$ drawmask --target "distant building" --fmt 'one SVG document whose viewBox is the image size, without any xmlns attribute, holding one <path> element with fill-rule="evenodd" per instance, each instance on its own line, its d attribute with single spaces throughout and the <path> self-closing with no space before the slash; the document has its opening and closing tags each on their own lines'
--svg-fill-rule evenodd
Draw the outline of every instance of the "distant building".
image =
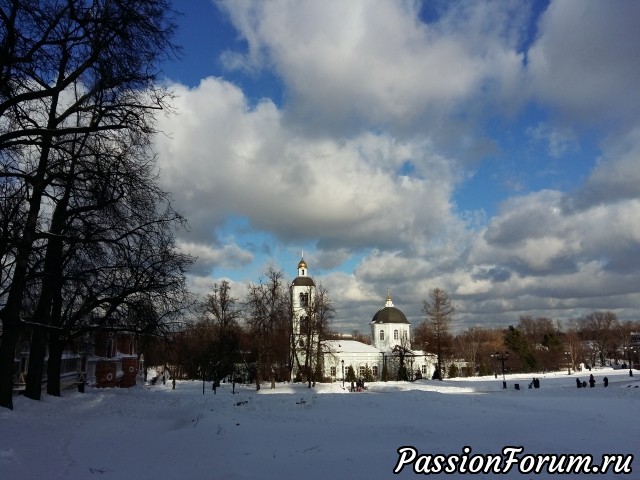
<svg viewBox="0 0 640 480">
<path fill-rule="evenodd" d="M 138 374 L 144 372 L 143 357 L 139 359 L 136 350 L 136 344 L 134 335 L 128 332 L 101 330 L 91 335 L 91 340 L 88 344 L 87 352 L 83 354 L 83 360 L 86 364 L 86 369 L 81 370 L 80 375 L 84 375 L 88 384 L 98 387 L 122 387 L 127 388 L 136 385 Z"/>
<path fill-rule="evenodd" d="M 349 367 L 353 368 L 356 378 L 371 378 L 381 380 L 385 364 L 389 380 L 397 379 L 401 361 L 404 365 L 409 379 L 422 378 L 431 378 L 436 364 L 435 355 L 411 347 L 411 326 L 403 312 L 394 306 L 390 294 L 388 294 L 384 307 L 377 311 L 370 322 L 372 345 L 350 339 L 326 340 L 321 342 L 322 358 L 322 373 L 324 378 L 339 382 L 346 377 Z M 298 264 L 298 274 L 291 284 L 291 290 L 293 310 L 293 343 L 299 364 L 309 336 L 304 334 L 306 324 L 312 311 L 311 304 L 314 298 L 316 284 L 310 276 L 306 262 L 303 257 Z M 295 364 L 291 371 L 293 379 L 300 374 L 300 368 Z M 312 335 L 311 339 L 313 352 L 317 346 L 318 338 Z"/>
<path fill-rule="evenodd" d="M 103 387 L 131 387 L 137 383 L 137 376 L 143 372 L 144 359 L 138 357 L 134 334 L 127 332 L 118 332 L 115 324 L 111 324 L 112 330 L 100 330 L 87 334 L 82 341 L 76 341 L 63 352 L 61 365 L 60 380 L 61 389 L 69 388 L 81 383 L 85 383 L 90 386 Z M 14 390 L 20 393 L 25 387 L 25 381 L 29 366 L 30 341 L 26 339 L 18 343 L 14 360 Z M 46 385 L 47 377 L 47 364 L 49 360 L 46 355 L 42 381 Z"/>
</svg>

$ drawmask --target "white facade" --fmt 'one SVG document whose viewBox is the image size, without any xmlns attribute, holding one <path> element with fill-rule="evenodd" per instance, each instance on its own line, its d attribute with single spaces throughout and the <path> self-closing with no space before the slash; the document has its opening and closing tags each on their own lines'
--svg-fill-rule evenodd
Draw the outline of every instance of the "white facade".
<svg viewBox="0 0 640 480">
<path fill-rule="evenodd" d="M 399 363 L 399 357 L 395 349 L 401 348 L 404 354 L 404 365 L 409 373 L 409 378 L 431 378 L 435 368 L 436 360 L 433 354 L 411 349 L 411 339 L 410 324 L 403 313 L 395 307 L 388 293 L 385 305 L 374 316 L 370 323 L 372 338 L 372 345 L 352 340 L 336 340 L 324 341 L 322 345 L 323 355 L 323 378 L 341 382 L 346 377 L 349 367 L 353 368 L 356 378 L 364 378 L 368 370 L 375 380 L 381 380 L 384 367 L 386 363 L 389 380 L 396 380 Z M 304 363 L 309 337 L 304 326 L 312 310 L 316 286 L 309 274 L 306 262 L 303 257 L 298 264 L 297 276 L 293 281 L 290 288 L 292 298 L 293 318 L 292 330 L 295 359 L 291 377 L 295 377 Z M 312 352 L 317 346 L 317 337 L 311 334 Z"/>
<path fill-rule="evenodd" d="M 396 380 L 399 363 L 399 358 L 393 351 L 381 349 L 353 340 L 330 340 L 323 343 L 324 357 L 323 374 L 325 378 L 334 381 L 341 381 L 346 377 L 349 367 L 352 367 L 357 378 L 365 378 L 365 373 L 368 369 L 376 381 L 381 380 L 385 362 L 387 366 L 388 380 Z M 431 378 L 435 369 L 436 360 L 435 355 L 418 350 L 409 350 L 404 357 L 404 363 L 409 373 L 409 378 Z"/>
<path fill-rule="evenodd" d="M 411 344 L 410 327 L 409 323 L 405 317 L 404 322 L 388 322 L 383 320 L 379 322 L 371 321 L 371 333 L 372 345 L 381 350 L 391 350 L 397 346 L 409 348 Z M 384 308 L 397 310 L 394 305 L 388 293 Z"/>
</svg>

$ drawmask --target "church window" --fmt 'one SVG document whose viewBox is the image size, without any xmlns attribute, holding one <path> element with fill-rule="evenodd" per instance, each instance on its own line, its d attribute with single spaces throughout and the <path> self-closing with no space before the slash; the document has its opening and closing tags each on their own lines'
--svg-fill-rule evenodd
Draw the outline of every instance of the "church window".
<svg viewBox="0 0 640 480">
<path fill-rule="evenodd" d="M 394 340 L 398 340 L 399 338 L 399 333 L 397 329 L 395 330 L 394 331 Z"/>
<path fill-rule="evenodd" d="M 424 363 L 421 367 L 421 372 L 423 375 L 427 373 L 427 367 Z"/>
<path fill-rule="evenodd" d="M 380 330 L 379 333 L 379 339 L 382 341 L 384 341 L 384 330 Z"/>
<path fill-rule="evenodd" d="M 366 371 L 366 370 L 365 366 L 360 366 L 359 369 L 359 375 L 361 378 L 365 377 Z"/>
<path fill-rule="evenodd" d="M 330 367 L 330 375 L 333 377 L 337 376 L 336 375 L 336 368 L 337 367 L 334 366 Z"/>
<path fill-rule="evenodd" d="M 378 377 L 378 367 L 379 366 L 376 365 L 372 366 L 372 373 L 373 377 L 377 379 Z"/>
<path fill-rule="evenodd" d="M 300 305 L 303 307 L 308 307 L 309 303 L 309 293 L 305 292 L 301 293 L 300 294 Z"/>
<path fill-rule="evenodd" d="M 300 339 L 299 342 L 300 347 L 304 347 L 304 339 Z"/>
</svg>

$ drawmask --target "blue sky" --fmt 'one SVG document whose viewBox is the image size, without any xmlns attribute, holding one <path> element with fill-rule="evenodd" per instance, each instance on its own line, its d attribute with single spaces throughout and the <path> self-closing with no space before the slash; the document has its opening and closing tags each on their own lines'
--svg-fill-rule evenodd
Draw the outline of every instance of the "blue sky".
<svg viewBox="0 0 640 480">
<path fill-rule="evenodd" d="M 585 0 L 468 2 L 444 1 L 245 1 L 175 0 L 179 27 L 175 42 L 183 47 L 181 58 L 162 65 L 167 85 L 175 92 L 174 113 L 158 118 L 162 134 L 156 140 L 161 178 L 191 225 L 191 232 L 178 234 L 179 245 L 199 258 L 189 278 L 195 291 L 206 292 L 216 280 L 229 279 L 238 298 L 272 264 L 292 279 L 302 250 L 312 275 L 328 289 L 337 306 L 336 330 L 365 330 L 390 289 L 395 303 L 415 323 L 422 321 L 421 303 L 435 286 L 449 291 L 455 303 L 457 328 L 514 324 L 521 314 L 571 320 L 594 310 L 611 309 L 622 319 L 638 320 L 640 314 L 640 94 L 636 85 L 640 74 L 639 2 L 631 1 L 602 2 Z"/>
</svg>

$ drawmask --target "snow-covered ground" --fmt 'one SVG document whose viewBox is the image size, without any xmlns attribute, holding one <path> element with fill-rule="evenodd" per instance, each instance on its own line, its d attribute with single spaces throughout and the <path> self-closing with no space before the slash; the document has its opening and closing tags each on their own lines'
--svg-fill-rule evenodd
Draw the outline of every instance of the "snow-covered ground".
<svg viewBox="0 0 640 480">
<path fill-rule="evenodd" d="M 458 455 L 467 468 L 480 466 L 479 454 L 508 456 L 505 446 L 523 447 L 522 451 L 510 450 L 512 458 L 548 454 L 590 454 L 598 466 L 604 454 L 637 454 L 640 446 L 638 411 L 640 400 L 640 371 L 631 379 L 627 370 L 595 370 L 596 388 L 576 389 L 575 375 L 565 373 L 539 374 L 541 389 L 527 389 L 531 376 L 509 376 L 507 390 L 502 390 L 502 380 L 491 377 L 438 381 L 371 383 L 364 393 L 348 393 L 340 383 L 318 385 L 314 390 L 298 384 L 279 384 L 275 390 L 238 386 L 233 396 L 229 384 L 222 384 L 215 396 L 208 382 L 203 396 L 201 382 L 178 382 L 175 391 L 168 385 L 140 386 L 129 389 L 87 389 L 87 393 L 65 392 L 63 398 L 45 396 L 39 403 L 17 396 L 14 411 L 0 410 L 0 479 L 265 479 L 386 479 L 394 477 L 393 471 L 401 456 L 399 447 L 414 447 L 417 462 L 409 463 L 412 448 L 401 450 L 408 465 L 398 469 L 400 478 L 422 477 L 428 455 Z M 430 478 L 472 478 L 531 479 L 535 473 L 520 473 L 515 463 L 508 475 L 500 473 L 430 474 Z M 635 457 L 626 472 L 616 478 L 640 479 L 640 461 Z M 584 474 L 559 475 L 544 469 L 539 478 L 586 478 Z M 610 468 L 607 474 L 590 474 L 589 479 L 615 478 Z M 609 388 L 604 388 L 602 378 L 609 377 Z M 576 374 L 587 381 L 589 372 Z M 522 390 L 513 389 L 517 381 Z"/>
</svg>

